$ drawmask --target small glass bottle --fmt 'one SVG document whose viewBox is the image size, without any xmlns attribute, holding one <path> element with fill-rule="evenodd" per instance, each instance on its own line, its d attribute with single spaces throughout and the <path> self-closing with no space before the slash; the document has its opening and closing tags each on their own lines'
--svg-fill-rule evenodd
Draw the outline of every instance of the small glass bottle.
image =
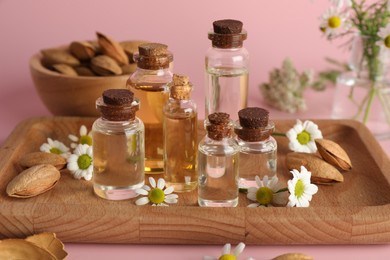
<svg viewBox="0 0 390 260">
<path fill-rule="evenodd" d="M 200 141 L 198 149 L 198 173 L 199 177 L 198 182 L 198 203 L 200 206 L 215 207 L 235 207 L 238 203 L 238 161 L 239 147 L 237 143 L 232 137 L 233 124 L 228 113 L 217 112 L 208 116 L 208 120 L 205 121 L 205 128 L 208 134 Z"/>
<path fill-rule="evenodd" d="M 208 33 L 208 37 L 212 42 L 212 47 L 207 51 L 205 61 L 206 78 L 205 111 L 206 116 L 215 112 L 225 112 L 231 115 L 232 119 L 236 120 L 237 111 L 247 106 L 248 86 L 249 56 L 248 52 L 243 46 L 243 42 L 247 37 L 246 31 L 241 29 L 243 25 L 241 21 L 233 20 L 218 20 L 213 23 L 213 31 Z"/>
<path fill-rule="evenodd" d="M 139 100 L 134 98 L 133 93 L 126 89 L 110 89 L 103 92 L 103 95 L 97 99 L 96 106 L 102 116 L 94 122 L 92 127 L 93 149 L 93 184 L 94 192 L 100 197 L 111 200 L 119 200 L 131 198 L 136 196 L 135 190 L 142 187 L 144 183 L 144 126 L 142 121 L 134 115 L 139 108 Z"/>
<path fill-rule="evenodd" d="M 163 153 L 163 107 L 167 101 L 169 96 L 167 86 L 172 80 L 172 73 L 169 68 L 170 63 L 173 59 L 172 55 L 168 50 L 166 45 L 157 43 L 147 43 L 139 46 L 139 53 L 136 57 L 137 63 L 137 70 L 132 74 L 127 82 L 127 87 L 139 98 L 142 105 L 138 114 L 139 118 L 144 122 L 145 128 L 145 173 L 160 173 L 164 170 Z"/>
<path fill-rule="evenodd" d="M 240 188 L 256 187 L 255 176 L 257 175 L 262 179 L 266 175 L 271 178 L 276 174 L 277 168 L 277 142 L 271 135 L 274 130 L 274 123 L 269 120 L 269 112 L 265 109 L 254 107 L 249 107 L 238 111 L 239 121 L 236 122 L 235 128 L 236 140 L 240 146 L 239 161 L 239 175 L 240 179 L 239 184 Z"/>
<path fill-rule="evenodd" d="M 164 161 L 165 167 L 164 176 L 167 186 L 174 186 L 175 192 L 180 192 L 191 191 L 195 189 L 197 185 L 197 173 L 196 169 L 197 157 L 197 109 L 196 105 L 191 99 L 192 86 L 187 76 L 181 76 L 174 74 L 172 83 L 169 84 L 170 92 L 170 97 L 164 108 Z"/>
</svg>

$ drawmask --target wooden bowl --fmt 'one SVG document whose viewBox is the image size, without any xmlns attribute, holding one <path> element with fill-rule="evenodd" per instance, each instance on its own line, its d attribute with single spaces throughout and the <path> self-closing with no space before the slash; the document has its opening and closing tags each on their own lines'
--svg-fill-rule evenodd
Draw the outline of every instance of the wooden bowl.
<svg viewBox="0 0 390 260">
<path fill-rule="evenodd" d="M 95 107 L 95 101 L 105 90 L 113 88 L 126 88 L 126 82 L 131 75 L 110 76 L 102 77 L 97 76 L 93 77 L 79 76 L 71 76 L 63 75 L 45 68 L 41 63 L 42 55 L 40 54 L 36 54 L 31 57 L 29 65 L 32 78 L 36 88 L 36 90 L 44 104 L 53 115 L 70 116 L 100 116 Z"/>
</svg>

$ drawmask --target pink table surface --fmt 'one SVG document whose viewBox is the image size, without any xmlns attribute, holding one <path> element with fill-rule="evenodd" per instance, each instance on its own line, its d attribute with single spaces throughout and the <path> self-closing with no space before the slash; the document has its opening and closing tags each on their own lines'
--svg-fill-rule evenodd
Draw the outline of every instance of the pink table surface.
<svg viewBox="0 0 390 260">
<path fill-rule="evenodd" d="M 65 247 L 69 254 L 68 259 L 142 259 L 172 259 L 182 260 L 186 259 L 190 260 L 201 259 L 205 255 L 218 256 L 222 248 L 222 245 L 215 246 L 195 245 L 129 245 L 107 244 L 90 244 L 66 243 Z M 327 245 L 325 246 L 247 246 L 241 258 L 252 256 L 256 259 L 271 259 L 275 256 L 289 252 L 301 252 L 312 256 L 316 259 L 366 259 L 370 258 L 379 259 L 390 259 L 390 245 Z M 3 96 L 0 105 L 0 111 L 8 111 L 3 116 L 0 131 L 0 144 L 3 142 L 17 123 L 24 119 L 33 116 L 50 115 L 40 102 L 33 89 L 31 89 L 16 95 Z M 317 119 L 330 118 L 331 112 L 332 98 L 334 89 L 331 85 L 325 92 L 316 92 L 311 90 L 307 90 L 306 97 L 308 107 L 307 111 L 295 114 L 288 114 L 270 108 L 270 116 L 274 119 L 304 119 L 308 118 Z M 255 89 L 252 89 L 253 95 L 250 95 L 249 102 L 249 106 L 265 106 Z M 388 154 L 390 151 L 390 140 L 386 140 L 379 142 Z M 202 93 L 196 93 L 195 100 L 202 105 L 203 98 Z M 24 108 L 19 106 L 17 101 L 29 102 L 29 109 Z"/>
</svg>

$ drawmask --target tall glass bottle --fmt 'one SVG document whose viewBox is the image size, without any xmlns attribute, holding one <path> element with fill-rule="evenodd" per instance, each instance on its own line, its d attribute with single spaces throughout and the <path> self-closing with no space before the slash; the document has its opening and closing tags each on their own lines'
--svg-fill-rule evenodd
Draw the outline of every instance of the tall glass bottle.
<svg viewBox="0 0 390 260">
<path fill-rule="evenodd" d="M 231 115 L 233 120 L 237 120 L 237 111 L 247 106 L 248 86 L 249 56 L 248 52 L 243 46 L 243 42 L 247 37 L 246 31 L 242 29 L 242 22 L 235 20 L 221 20 L 213 22 L 213 32 L 209 32 L 208 37 L 212 42 L 212 47 L 207 51 L 205 61 L 206 79 L 205 110 L 206 116 L 215 112 L 225 112 Z"/>
<path fill-rule="evenodd" d="M 164 108 L 164 159 L 165 167 L 164 176 L 167 186 L 173 186 L 176 192 L 181 192 L 195 190 L 197 183 L 197 173 L 196 169 L 197 157 L 197 109 L 196 105 L 191 99 L 192 86 L 187 76 L 181 76 L 174 74 L 172 83 L 169 84 L 170 92 L 170 97 Z"/>
<path fill-rule="evenodd" d="M 102 97 L 97 99 L 96 104 L 97 109 L 101 112 L 102 116 L 95 121 L 92 127 L 93 149 L 93 184 L 94 192 L 100 197 L 111 200 L 119 200 L 131 198 L 136 196 L 135 190 L 143 186 L 144 182 L 144 127 L 143 122 L 134 115 L 139 107 L 139 103 L 138 99 L 134 99 L 131 91 L 124 89 L 111 89 L 104 91 Z"/>
<path fill-rule="evenodd" d="M 236 139 L 240 146 L 239 161 L 239 175 L 240 179 L 239 184 L 240 188 L 256 187 L 255 175 L 257 175 L 262 179 L 266 175 L 270 178 L 276 174 L 277 168 L 277 142 L 271 135 L 274 129 L 274 123 L 269 120 L 269 112 L 265 109 L 254 107 L 249 107 L 238 111 L 239 121 L 236 122 L 234 131 L 237 134 Z"/>
<path fill-rule="evenodd" d="M 136 58 L 138 68 L 130 77 L 127 83 L 128 88 L 139 98 L 142 105 L 138 114 L 145 125 L 145 173 L 160 173 L 164 170 L 163 153 L 163 107 L 168 99 L 169 93 L 166 85 L 172 81 L 172 74 L 169 68 L 170 63 L 173 59 L 172 55 L 168 50 L 166 45 L 157 43 L 147 43 L 139 46 L 139 54 Z"/>
<path fill-rule="evenodd" d="M 199 177 L 198 184 L 198 203 L 200 206 L 213 207 L 234 207 L 238 205 L 238 157 L 239 147 L 237 143 L 232 137 L 233 122 L 230 119 L 229 114 L 218 112 L 208 116 L 208 120 L 205 121 L 205 127 L 207 131 L 207 135 L 199 142 L 198 163 L 198 173 Z"/>
</svg>

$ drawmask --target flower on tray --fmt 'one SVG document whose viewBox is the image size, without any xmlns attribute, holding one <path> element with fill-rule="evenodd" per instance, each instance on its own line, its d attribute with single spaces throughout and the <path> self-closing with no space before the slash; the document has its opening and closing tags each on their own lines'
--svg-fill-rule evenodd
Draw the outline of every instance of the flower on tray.
<svg viewBox="0 0 390 260">
<path fill-rule="evenodd" d="M 152 206 L 169 206 L 165 203 L 173 204 L 178 202 L 178 194 L 171 194 L 174 190 L 174 186 L 167 187 L 164 191 L 165 184 L 165 180 L 162 178 L 158 179 L 157 184 L 153 177 L 149 177 L 149 182 L 151 186 L 145 185 L 141 188 L 136 190 L 136 193 L 140 195 L 146 195 L 146 197 L 142 197 L 136 200 L 136 205 L 144 205 L 150 202 L 152 203 Z"/>
<path fill-rule="evenodd" d="M 219 257 L 204 256 L 203 259 L 204 260 L 237 260 L 239 256 L 243 251 L 245 247 L 245 244 L 241 242 L 241 243 L 238 244 L 232 253 L 231 252 L 231 244 L 229 243 L 225 244 L 222 250 L 222 255 Z M 254 260 L 252 257 L 245 259 L 247 260 Z"/>
<path fill-rule="evenodd" d="M 86 180 L 91 180 L 92 178 L 93 167 L 92 146 L 90 146 L 86 144 L 80 144 L 74 149 L 74 153 L 70 155 L 67 161 L 67 167 L 69 171 L 73 174 L 74 178 L 79 179 L 83 178 Z"/>
<path fill-rule="evenodd" d="M 323 138 L 321 131 L 316 124 L 308 120 L 303 123 L 298 119 L 296 124 L 285 134 L 289 140 L 289 147 L 292 151 L 299 152 L 313 153 L 317 151 L 317 148 L 314 140 Z"/>
<path fill-rule="evenodd" d="M 315 184 L 311 184 L 311 172 L 307 170 L 304 166 L 301 166 L 301 170 L 299 171 L 295 169 L 290 171 L 293 175 L 293 179 L 288 181 L 288 190 L 290 194 L 289 199 L 289 203 L 288 201 L 287 207 L 309 207 L 309 203 L 312 199 L 312 195 L 316 194 L 319 188 Z"/>
<path fill-rule="evenodd" d="M 69 134 L 68 137 L 71 141 L 73 141 L 70 146 L 74 149 L 76 148 L 78 144 L 86 144 L 90 146 L 92 145 L 92 135 L 91 130 L 89 133 L 85 125 L 83 125 L 80 127 L 79 134 L 80 136 L 78 137 L 72 134 Z"/>
<path fill-rule="evenodd" d="M 270 180 L 267 175 L 263 177 L 263 180 L 260 179 L 259 176 L 255 176 L 257 187 L 252 187 L 248 188 L 247 198 L 251 200 L 257 202 L 248 205 L 248 207 L 260 207 L 271 206 L 275 204 L 281 205 L 286 203 L 285 201 L 284 194 L 277 191 L 280 191 L 282 187 L 278 181 L 278 178 L 275 174 Z"/>
<path fill-rule="evenodd" d="M 60 155 L 65 158 L 68 158 L 70 154 L 69 149 L 69 148 L 62 143 L 57 140 L 52 140 L 51 138 L 47 138 L 47 143 L 42 144 L 40 147 L 40 151 L 50 153 L 56 154 Z"/>
</svg>

